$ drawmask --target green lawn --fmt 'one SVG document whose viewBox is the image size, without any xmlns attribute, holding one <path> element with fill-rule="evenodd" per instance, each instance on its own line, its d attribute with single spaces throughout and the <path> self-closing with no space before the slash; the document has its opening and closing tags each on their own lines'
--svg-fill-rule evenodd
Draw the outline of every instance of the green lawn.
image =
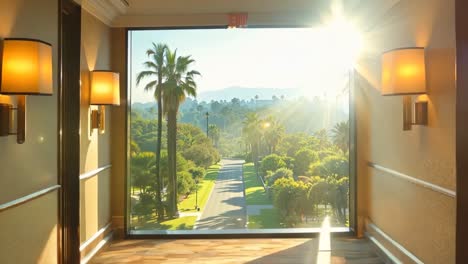
<svg viewBox="0 0 468 264">
<path fill-rule="evenodd" d="M 255 168 L 253 163 L 247 163 L 243 165 L 244 185 L 247 205 L 266 205 L 271 204 L 271 202 L 260 181 L 261 180 L 257 178 Z"/>
<path fill-rule="evenodd" d="M 132 220 L 134 221 L 133 226 L 137 226 L 137 229 L 154 230 L 192 230 L 197 218 L 196 216 L 186 216 L 188 217 L 183 217 L 167 220 L 160 223 L 159 222 L 158 224 L 156 219 L 152 219 L 148 221 L 144 221 L 144 223 L 143 224 L 139 224 L 137 219 Z"/>
<path fill-rule="evenodd" d="M 249 215 L 248 218 L 248 228 L 251 229 L 255 229 L 276 228 L 283 228 L 283 226 L 281 226 L 279 216 L 276 210 L 277 209 L 262 209 L 260 215 Z"/>
<path fill-rule="evenodd" d="M 198 194 L 198 204 L 201 209 L 199 210 L 203 210 L 214 186 L 217 178 L 219 170 L 221 166 L 217 164 L 209 167 L 205 176 L 203 180 L 199 185 Z M 180 212 L 195 212 L 196 196 L 195 192 L 179 203 L 178 208 Z"/>
</svg>

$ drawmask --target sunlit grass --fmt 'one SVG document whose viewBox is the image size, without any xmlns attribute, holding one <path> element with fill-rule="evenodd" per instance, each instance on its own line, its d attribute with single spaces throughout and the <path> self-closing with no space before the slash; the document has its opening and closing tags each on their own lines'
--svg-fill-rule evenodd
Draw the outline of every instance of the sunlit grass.
<svg viewBox="0 0 468 264">
<path fill-rule="evenodd" d="M 156 217 L 143 223 L 139 223 L 135 217 L 133 220 L 133 224 L 137 229 L 154 230 L 192 230 L 197 218 L 196 216 L 188 216 L 184 217 L 176 218 L 164 221 L 160 223 L 157 222 Z"/>
<path fill-rule="evenodd" d="M 216 180 L 218 176 L 219 170 L 221 166 L 217 164 L 211 166 L 207 169 L 207 173 L 201 183 L 199 183 L 198 196 L 198 204 L 201 209 L 199 210 L 203 210 L 214 187 Z M 193 192 L 185 199 L 179 203 L 178 208 L 180 212 L 196 212 L 195 208 L 196 202 L 196 194 L 197 193 Z"/>
<path fill-rule="evenodd" d="M 278 213 L 275 209 L 262 209 L 260 215 L 249 215 L 248 220 L 248 228 L 251 229 L 255 229 L 276 228 L 283 228 L 283 227 L 280 223 L 280 221 Z"/>
<path fill-rule="evenodd" d="M 271 200 L 270 200 L 261 183 L 261 180 L 257 178 L 255 168 L 253 163 L 247 163 L 243 165 L 244 185 L 247 205 L 266 205 L 271 204 Z"/>
</svg>

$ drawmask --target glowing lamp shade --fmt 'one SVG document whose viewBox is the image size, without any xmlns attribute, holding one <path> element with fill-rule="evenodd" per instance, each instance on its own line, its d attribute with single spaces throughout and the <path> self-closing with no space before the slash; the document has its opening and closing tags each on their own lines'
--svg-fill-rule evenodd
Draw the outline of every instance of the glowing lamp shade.
<svg viewBox="0 0 468 264">
<path fill-rule="evenodd" d="M 53 91 L 52 62 L 52 45 L 38 40 L 28 39 L 5 39 L 3 43 L 2 67 L 0 93 L 5 94 L 36 95 L 51 95 Z"/>
<path fill-rule="evenodd" d="M 402 49 L 398 49 L 389 51 L 382 55 L 382 95 L 403 95 L 422 94 L 426 93 L 425 55 L 424 48 L 406 48 Z"/>
<path fill-rule="evenodd" d="M 120 103 L 119 73 L 108 71 L 91 71 L 91 86 L 90 105 L 119 105 Z"/>
</svg>

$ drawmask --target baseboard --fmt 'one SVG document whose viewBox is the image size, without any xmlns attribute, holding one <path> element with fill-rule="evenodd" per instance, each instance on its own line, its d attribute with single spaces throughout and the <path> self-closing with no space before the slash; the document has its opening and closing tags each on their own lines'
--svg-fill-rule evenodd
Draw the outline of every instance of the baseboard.
<svg viewBox="0 0 468 264">
<path fill-rule="evenodd" d="M 114 232 L 114 239 L 121 239 L 125 238 L 124 221 L 124 217 L 122 216 L 112 216 L 112 229 Z"/>
<path fill-rule="evenodd" d="M 374 237 L 368 233 L 366 231 L 365 236 L 373 245 L 378 255 L 383 259 L 386 264 L 398 264 L 402 263 L 400 260 L 387 249 Z"/>
<path fill-rule="evenodd" d="M 377 226 L 368 219 L 366 222 L 366 230 L 365 235 L 373 244 L 382 257 L 385 259 L 386 263 L 397 263 L 395 264 L 403 263 L 407 263 L 422 264 L 424 263 L 413 254 L 396 241 L 383 231 Z"/>
<path fill-rule="evenodd" d="M 113 224 L 109 223 L 108 224 L 99 230 L 90 238 L 88 240 L 81 244 L 80 249 L 81 257 L 82 261 L 81 262 L 82 264 L 86 263 L 105 245 L 112 239 L 113 235 L 112 229 L 112 225 Z"/>
<path fill-rule="evenodd" d="M 96 255 L 101 251 L 110 246 L 111 240 L 112 242 L 113 232 L 111 232 L 98 243 L 88 254 L 81 258 L 81 264 L 86 264 Z"/>
</svg>

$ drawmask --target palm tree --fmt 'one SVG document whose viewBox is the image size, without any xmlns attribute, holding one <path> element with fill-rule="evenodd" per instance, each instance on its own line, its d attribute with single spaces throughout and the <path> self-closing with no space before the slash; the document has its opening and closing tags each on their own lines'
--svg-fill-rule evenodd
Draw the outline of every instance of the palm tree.
<svg viewBox="0 0 468 264">
<path fill-rule="evenodd" d="M 161 221 L 163 217 L 164 211 L 162 204 L 162 195 L 161 197 L 162 181 L 160 171 L 161 150 L 162 134 L 162 87 L 164 79 L 165 65 L 165 55 L 168 49 L 167 45 L 163 44 L 157 44 L 153 43 L 152 49 L 149 49 L 145 52 L 150 59 L 143 64 L 147 70 L 140 72 L 137 76 L 137 85 L 144 79 L 151 78 L 144 88 L 145 92 L 153 91 L 154 97 L 157 101 L 158 112 L 157 113 L 157 133 L 156 156 L 156 198 L 158 202 L 157 210 L 158 214 L 158 220 Z"/>
<path fill-rule="evenodd" d="M 336 145 L 345 153 L 349 150 L 349 122 L 347 121 L 345 122 L 341 122 L 336 124 L 332 130 L 332 135 L 333 143 Z"/>
<path fill-rule="evenodd" d="M 195 75 L 200 75 L 199 71 L 191 70 L 190 69 L 191 64 L 195 62 L 190 56 L 181 56 L 177 57 L 177 50 L 173 52 L 167 49 L 166 54 L 166 61 L 165 76 L 167 76 L 167 80 L 163 85 L 163 110 L 167 118 L 167 139 L 169 184 L 168 199 L 169 205 L 168 212 L 169 216 L 173 217 L 176 216 L 178 211 L 177 206 L 177 182 L 176 161 L 177 145 L 176 147 L 177 127 L 177 114 L 181 103 L 185 100 L 187 96 L 196 96 L 196 83 L 194 79 Z"/>
<path fill-rule="evenodd" d="M 261 135 L 261 130 L 260 121 L 257 114 L 255 113 L 248 113 L 243 123 L 243 127 L 242 132 L 249 145 L 252 152 L 252 160 L 256 165 L 259 152 L 259 143 Z"/>
<path fill-rule="evenodd" d="M 270 125 L 265 129 L 264 134 L 264 138 L 268 148 L 268 154 L 272 154 L 276 151 L 276 147 L 280 142 L 284 136 L 285 132 L 285 130 L 284 126 L 279 123 L 276 119 L 271 116 L 264 121 Z"/>
<path fill-rule="evenodd" d="M 329 137 L 328 132 L 325 128 L 317 131 L 313 134 L 315 138 L 319 141 L 319 145 L 320 149 L 325 149 L 329 147 L 330 145 Z"/>
<path fill-rule="evenodd" d="M 213 124 L 210 124 L 209 127 L 208 132 L 209 130 L 209 136 L 211 137 L 212 143 L 215 146 L 217 146 L 220 138 L 220 130 L 217 125 Z"/>
</svg>

